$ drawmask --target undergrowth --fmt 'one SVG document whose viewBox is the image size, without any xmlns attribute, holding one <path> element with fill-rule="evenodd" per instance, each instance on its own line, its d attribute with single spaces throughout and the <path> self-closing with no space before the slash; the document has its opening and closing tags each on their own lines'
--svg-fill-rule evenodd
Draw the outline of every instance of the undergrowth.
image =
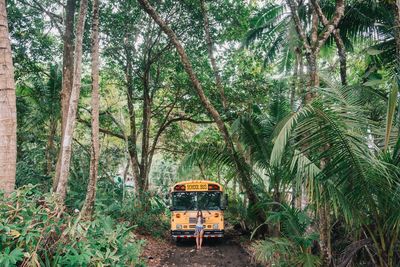
<svg viewBox="0 0 400 267">
<path fill-rule="evenodd" d="M 144 266 L 139 257 L 144 242 L 136 240 L 132 232 L 133 226 L 124 221 L 118 220 L 109 216 L 96 213 L 91 221 L 83 220 L 79 214 L 68 214 L 58 203 L 53 195 L 42 193 L 33 186 L 29 185 L 20 188 L 6 198 L 2 194 L 0 200 L 0 266 L 72 266 Z"/>
</svg>

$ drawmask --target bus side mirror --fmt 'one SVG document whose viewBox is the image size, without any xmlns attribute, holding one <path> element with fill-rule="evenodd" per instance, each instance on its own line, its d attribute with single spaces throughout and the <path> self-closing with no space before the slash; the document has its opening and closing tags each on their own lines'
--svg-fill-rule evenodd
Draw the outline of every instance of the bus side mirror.
<svg viewBox="0 0 400 267">
<path fill-rule="evenodd" d="M 165 196 L 165 199 L 168 200 L 169 199 L 169 195 L 168 192 Z"/>
</svg>

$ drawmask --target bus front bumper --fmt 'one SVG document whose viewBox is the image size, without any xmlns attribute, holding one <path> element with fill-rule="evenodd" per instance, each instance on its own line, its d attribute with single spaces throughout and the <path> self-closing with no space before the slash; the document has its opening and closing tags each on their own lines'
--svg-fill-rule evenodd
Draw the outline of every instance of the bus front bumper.
<svg viewBox="0 0 400 267">
<path fill-rule="evenodd" d="M 174 238 L 195 238 L 194 233 L 196 231 L 192 230 L 171 230 L 171 236 Z M 205 230 L 204 233 L 203 237 L 206 238 L 220 238 L 224 237 L 224 230 Z"/>
</svg>

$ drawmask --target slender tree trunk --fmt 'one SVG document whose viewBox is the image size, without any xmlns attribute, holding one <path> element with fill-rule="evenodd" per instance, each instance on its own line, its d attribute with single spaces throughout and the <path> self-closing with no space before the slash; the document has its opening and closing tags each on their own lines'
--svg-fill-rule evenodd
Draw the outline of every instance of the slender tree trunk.
<svg viewBox="0 0 400 267">
<path fill-rule="evenodd" d="M 331 265 L 332 257 L 331 242 L 330 225 L 330 215 L 329 204 L 325 202 L 321 203 L 319 209 L 318 207 L 319 222 L 320 244 L 322 262 L 322 266 L 329 266 Z"/>
<path fill-rule="evenodd" d="M 319 87 L 320 82 L 319 81 L 317 57 L 317 53 L 312 52 L 312 53 L 306 55 L 307 64 L 307 68 L 309 77 L 308 89 L 305 98 L 305 103 L 309 103 L 315 97 L 315 93 L 311 90 L 314 89 L 312 88 Z"/>
<path fill-rule="evenodd" d="M 340 68 L 340 72 L 341 82 L 343 86 L 346 86 L 347 84 L 347 59 L 346 52 L 343 40 L 342 39 L 339 32 L 339 29 L 336 29 L 333 33 L 333 34 L 337 48 L 339 60 Z"/>
<path fill-rule="evenodd" d="M 400 86 L 400 0 L 395 0 L 395 3 L 391 4 L 393 5 L 392 11 L 393 9 L 395 21 L 394 30 L 394 34 L 396 46 L 396 68 L 397 82 Z M 398 112 L 397 117 L 398 123 L 399 137 L 400 139 L 400 108 L 398 108 Z M 400 103 L 400 95 L 398 98 L 398 102 Z"/>
<path fill-rule="evenodd" d="M 73 86 L 69 103 L 67 120 L 65 124 L 64 135 L 62 140 L 60 170 L 60 175 L 56 191 L 64 201 L 66 195 L 72 150 L 72 141 L 75 124 L 81 85 L 82 51 L 82 47 L 84 28 L 87 10 L 88 0 L 81 0 L 80 9 L 76 32 L 74 72 L 73 79 Z"/>
<path fill-rule="evenodd" d="M 201 176 L 203 180 L 207 180 L 207 179 L 204 173 L 203 167 L 201 163 L 198 164 L 198 165 L 200 172 Z"/>
<path fill-rule="evenodd" d="M 14 76 L 14 72 L 12 60 L 12 55 L 9 36 L 7 16 L 6 5 L 5 0 L 0 0 L 0 81 L 0 190 L 3 190 L 7 195 L 13 191 L 15 186 L 16 170 L 16 157 L 17 153 L 16 136 L 17 123 L 16 110 L 16 98 Z"/>
<path fill-rule="evenodd" d="M 92 33 L 91 39 L 92 45 L 92 57 L 91 61 L 92 69 L 91 73 L 92 79 L 92 130 L 91 139 L 92 145 L 91 150 L 90 169 L 89 180 L 85 203 L 82 212 L 84 216 L 91 216 L 93 212 L 96 194 L 96 188 L 98 176 L 98 168 L 100 152 L 99 137 L 99 103 L 100 99 L 99 94 L 99 0 L 93 0 L 93 10 Z"/>
<path fill-rule="evenodd" d="M 300 68 L 302 68 L 302 63 L 301 65 L 302 57 L 302 53 L 300 48 L 296 46 L 295 51 L 295 60 L 293 74 L 293 81 L 290 93 L 290 103 L 291 111 L 294 112 L 296 111 L 295 100 L 296 102 L 296 92 L 299 86 L 299 77 L 302 72 L 301 72 Z"/>
<path fill-rule="evenodd" d="M 394 0 L 396 1 L 392 4 L 392 8 L 394 15 L 394 20 L 395 18 L 394 25 L 394 32 L 396 47 L 396 60 L 398 74 L 399 76 L 400 62 L 400 0 Z"/>
<path fill-rule="evenodd" d="M 67 0 L 66 8 L 65 21 L 65 32 L 63 38 L 64 47 L 63 48 L 63 68 L 62 79 L 61 102 L 61 145 L 63 142 L 64 130 L 68 115 L 68 110 L 73 83 L 74 63 L 74 20 L 75 16 L 76 0 Z M 56 166 L 56 171 L 53 180 L 53 191 L 56 191 L 60 174 L 61 154 L 62 149 L 60 148 Z"/>
<path fill-rule="evenodd" d="M 224 88 L 222 84 L 222 80 L 220 74 L 216 61 L 214 54 L 214 45 L 213 41 L 211 37 L 208 18 L 208 14 L 205 2 L 204 0 L 201 0 L 201 9 L 202 9 L 204 25 L 205 37 L 207 45 L 209 58 L 215 78 L 216 82 L 217 89 L 218 89 L 220 94 L 222 105 L 225 111 L 227 108 L 227 101 L 225 95 Z"/>
<path fill-rule="evenodd" d="M 249 200 L 253 204 L 259 203 L 259 199 L 253 187 L 252 182 L 249 176 L 246 172 L 246 168 L 243 163 L 243 159 L 236 152 L 230 135 L 219 113 L 211 103 L 205 94 L 203 89 L 193 69 L 189 59 L 185 51 L 174 32 L 159 15 L 147 0 L 137 0 L 143 8 L 153 19 L 160 27 L 164 33 L 168 36 L 171 42 L 175 47 L 181 59 L 181 61 L 193 85 L 193 86 L 199 97 L 201 102 L 210 115 L 214 120 L 224 140 L 228 150 L 236 167 L 236 169 L 243 185 L 246 190 Z M 265 216 L 261 210 L 259 213 L 259 219 L 264 220 Z"/>
<path fill-rule="evenodd" d="M 126 186 L 129 170 L 130 163 L 130 159 L 128 159 L 123 175 L 123 189 L 122 202 L 124 201 L 126 194 Z"/>
<path fill-rule="evenodd" d="M 151 108 L 150 85 L 150 66 L 147 66 L 144 76 L 143 85 L 144 89 L 143 92 L 143 104 L 142 127 L 142 145 L 141 158 L 139 183 L 140 187 L 138 189 L 138 193 L 139 195 L 147 190 L 146 186 L 148 185 L 148 176 L 149 170 L 148 166 L 149 146 L 150 134 L 151 112 Z"/>
<path fill-rule="evenodd" d="M 318 64 L 318 60 L 320 49 L 325 43 L 329 36 L 333 33 L 339 49 L 344 49 L 339 51 L 341 57 L 341 71 L 342 83 L 345 73 L 345 66 L 344 46 L 341 47 L 342 43 L 340 40 L 336 40 L 339 36 L 337 31 L 337 27 L 344 14 L 345 4 L 345 0 L 336 0 L 335 12 L 329 21 L 323 13 L 318 0 L 311 0 L 309 4 L 312 11 L 311 33 L 310 40 L 308 39 L 298 13 L 298 2 L 293 0 L 286 0 L 290 8 L 295 28 L 300 40 L 302 41 L 305 52 L 309 77 L 308 89 L 305 98 L 305 104 L 310 103 L 316 94 L 310 90 L 315 87 L 319 87 Z M 319 211 L 321 227 L 320 228 L 320 240 L 321 258 L 324 266 L 328 266 L 331 262 L 330 228 L 328 203 L 323 203 L 324 207 Z M 319 21 L 323 24 L 324 28 L 322 32 L 318 33 L 318 25 Z M 321 160 L 321 165 L 324 165 L 324 161 L 329 160 L 327 159 Z"/>
<path fill-rule="evenodd" d="M 299 61 L 299 54 L 296 48 L 296 53 L 294 69 L 293 80 L 290 93 L 290 107 L 292 112 L 296 112 L 295 101 L 296 90 L 298 82 Z M 291 206 L 294 207 L 296 206 L 296 201 L 298 197 L 298 192 L 295 179 L 293 179 L 291 183 L 292 192 L 291 197 Z"/>
<path fill-rule="evenodd" d="M 49 127 L 49 131 L 47 143 L 46 148 L 46 165 L 47 175 L 50 176 L 52 172 L 53 168 L 54 151 L 55 149 L 54 142 L 54 138 L 56 134 L 57 130 L 57 122 L 55 118 L 51 118 Z"/>
</svg>

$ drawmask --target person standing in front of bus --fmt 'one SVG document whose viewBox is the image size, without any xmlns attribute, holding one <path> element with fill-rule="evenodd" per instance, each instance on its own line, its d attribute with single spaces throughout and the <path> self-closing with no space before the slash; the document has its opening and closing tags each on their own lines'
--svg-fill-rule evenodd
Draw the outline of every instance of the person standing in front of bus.
<svg viewBox="0 0 400 267">
<path fill-rule="evenodd" d="M 203 216 L 202 211 L 199 210 L 197 213 L 197 223 L 195 227 L 196 244 L 197 248 L 197 249 L 201 249 L 203 239 L 204 231 L 204 225 L 203 227 L 204 220 Z"/>
</svg>

